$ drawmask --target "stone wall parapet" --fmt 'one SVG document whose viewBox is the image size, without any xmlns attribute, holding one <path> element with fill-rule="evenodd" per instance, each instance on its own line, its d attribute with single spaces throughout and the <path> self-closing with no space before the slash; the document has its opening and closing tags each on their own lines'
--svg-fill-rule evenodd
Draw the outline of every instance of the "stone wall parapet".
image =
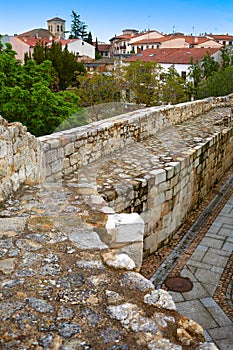
<svg viewBox="0 0 233 350">
<path fill-rule="evenodd" d="M 8 123 L 5 119 L 0 116 L 0 202 L 6 200 L 12 193 L 17 191 L 22 184 L 27 183 L 27 184 L 38 183 L 40 180 L 41 148 L 41 144 L 36 138 L 36 137 L 27 132 L 27 128 L 18 122 L 12 123 Z"/>
<path fill-rule="evenodd" d="M 121 115 L 105 120 L 95 122 L 85 126 L 55 133 L 38 138 L 38 141 L 42 143 L 43 155 L 42 170 L 42 177 L 44 181 L 52 182 L 67 175 L 80 168 L 109 155 L 117 150 L 122 149 L 126 146 L 155 134 L 160 131 L 173 125 L 181 123 L 190 118 L 193 118 L 210 110 L 217 107 L 231 106 L 233 103 L 233 95 L 228 96 L 212 98 L 173 105 L 147 108 Z"/>
</svg>

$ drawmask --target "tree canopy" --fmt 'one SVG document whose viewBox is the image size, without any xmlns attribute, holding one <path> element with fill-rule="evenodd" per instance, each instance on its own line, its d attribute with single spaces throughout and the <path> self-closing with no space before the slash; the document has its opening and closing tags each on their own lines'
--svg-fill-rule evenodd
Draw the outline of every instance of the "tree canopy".
<svg viewBox="0 0 233 350">
<path fill-rule="evenodd" d="M 232 80 L 231 74 L 233 67 L 233 58 L 226 46 L 221 49 L 221 62 L 217 62 L 207 53 L 201 63 L 190 61 L 191 65 L 189 69 L 189 75 L 193 82 L 193 94 L 195 98 L 201 98 L 213 96 L 222 96 L 233 92 Z"/>
<path fill-rule="evenodd" d="M 80 16 L 79 14 L 72 10 L 72 13 L 71 18 L 72 18 L 70 34 L 69 38 L 80 38 L 85 41 L 87 40 L 88 36 L 87 29 L 87 25 L 83 22 L 81 21 Z"/>
<path fill-rule="evenodd" d="M 19 61 L 15 58 L 15 53 L 8 44 L 4 47 L 0 44 L 0 114 L 10 122 L 14 121 L 18 121 L 27 127 L 30 132 L 37 136 L 52 133 L 55 128 L 64 120 L 79 110 L 77 106 L 79 99 L 77 95 L 71 92 L 67 91 L 55 93 L 50 89 L 54 78 L 54 70 L 51 61 L 47 60 L 39 64 L 32 60 L 28 60 L 25 65 L 21 65 Z"/>
<path fill-rule="evenodd" d="M 80 76 L 77 78 L 79 83 L 79 87 L 77 93 L 80 98 L 80 107 L 90 107 L 89 109 L 90 121 L 99 120 L 103 106 L 102 104 L 116 101 L 120 101 L 121 93 L 120 86 L 117 85 L 115 80 L 113 76 L 106 76 L 102 74 L 94 73 L 90 79 L 88 76 Z"/>
<path fill-rule="evenodd" d="M 77 62 L 77 57 L 73 53 L 68 51 L 67 44 L 63 51 L 61 43 L 53 41 L 51 47 L 48 47 L 41 43 L 37 43 L 35 47 L 33 57 L 35 61 L 39 64 L 46 60 L 50 60 L 54 69 L 53 73 L 52 71 L 53 77 L 52 86 L 55 91 L 64 90 L 72 85 L 76 81 L 75 77 L 79 74 L 85 74 L 86 70 L 82 62 Z"/>
</svg>

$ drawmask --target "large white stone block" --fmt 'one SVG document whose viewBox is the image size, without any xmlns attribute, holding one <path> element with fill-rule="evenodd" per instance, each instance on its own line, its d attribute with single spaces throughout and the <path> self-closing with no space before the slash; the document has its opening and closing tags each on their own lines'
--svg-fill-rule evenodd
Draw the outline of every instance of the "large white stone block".
<svg viewBox="0 0 233 350">
<path fill-rule="evenodd" d="M 111 243 L 121 243 L 136 242 L 140 242 L 143 240 L 144 228 L 144 222 L 140 216 L 136 213 L 128 214 L 121 213 L 123 214 L 117 214 L 109 215 L 106 227 L 108 234 L 110 234 L 112 238 Z"/>
</svg>

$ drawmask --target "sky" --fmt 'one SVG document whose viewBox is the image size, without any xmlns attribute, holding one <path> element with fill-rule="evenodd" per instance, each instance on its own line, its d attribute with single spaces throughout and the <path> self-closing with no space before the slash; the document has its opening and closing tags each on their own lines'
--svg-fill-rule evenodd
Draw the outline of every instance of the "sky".
<svg viewBox="0 0 233 350">
<path fill-rule="evenodd" d="M 182 0 L 174 1 L 138 0 L 131 1 L 121 0 L 110 1 L 92 0 L 85 1 L 63 0 L 50 1 L 48 0 L 39 0 L 35 1 L 29 0 L 24 1 L 12 0 L 0 0 L 0 34 L 7 34 L 12 35 L 22 33 L 32 29 L 41 28 L 47 28 L 47 20 L 55 17 L 59 17 L 66 20 L 66 30 L 69 31 L 71 27 L 72 17 L 72 10 L 80 15 L 80 19 L 87 25 L 87 30 L 92 32 L 93 41 L 97 40 L 108 43 L 110 39 L 116 35 L 120 35 L 124 29 L 135 29 L 141 31 L 153 29 L 165 34 L 176 32 L 182 32 L 186 34 L 198 35 L 202 33 L 224 34 L 228 33 L 233 35 L 233 0 L 192 0 L 188 1 Z"/>
</svg>

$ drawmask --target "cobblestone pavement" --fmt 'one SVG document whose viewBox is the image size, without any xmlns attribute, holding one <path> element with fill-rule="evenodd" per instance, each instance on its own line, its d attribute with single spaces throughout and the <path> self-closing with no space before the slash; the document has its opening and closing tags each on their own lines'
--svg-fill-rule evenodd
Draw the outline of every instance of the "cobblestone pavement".
<svg viewBox="0 0 233 350">
<path fill-rule="evenodd" d="M 233 300 L 232 296 L 233 280 L 233 202 L 233 193 L 231 195 L 220 212 L 212 223 L 210 227 L 202 237 L 189 246 L 187 246 L 185 251 L 179 250 L 181 254 L 178 260 L 174 257 L 174 251 L 170 254 L 150 279 L 155 285 L 166 288 L 166 280 L 170 277 L 181 276 L 186 278 L 193 283 L 193 287 L 190 291 L 182 292 L 178 292 L 170 291 L 178 309 L 181 313 L 202 325 L 205 330 L 206 339 L 209 341 L 214 341 L 220 350 L 228 350 L 232 349 L 233 334 Z M 232 175 L 229 181 L 225 185 L 230 193 L 232 193 L 233 179 Z M 164 275 L 164 271 L 169 271 L 165 274 Z"/>
<path fill-rule="evenodd" d="M 233 228 L 233 194 L 222 210 L 196 248 L 184 267 L 181 271 L 181 276 L 189 278 L 193 283 L 193 289 L 188 292 L 178 294 L 173 292 L 172 295 L 176 303 L 178 310 L 185 315 L 193 319 L 202 325 L 206 332 L 207 339 L 213 340 L 221 350 L 228 350 L 232 349 L 233 335 L 233 326 L 232 322 L 233 318 L 232 288 L 232 278 L 229 282 L 229 288 L 226 295 L 215 295 L 216 290 L 220 282 L 221 277 L 227 267 L 231 265 L 229 272 L 232 274 Z M 228 298 L 229 313 L 222 310 L 221 305 L 222 298 Z M 226 273 L 224 278 L 228 279 L 229 277 Z"/>
</svg>

